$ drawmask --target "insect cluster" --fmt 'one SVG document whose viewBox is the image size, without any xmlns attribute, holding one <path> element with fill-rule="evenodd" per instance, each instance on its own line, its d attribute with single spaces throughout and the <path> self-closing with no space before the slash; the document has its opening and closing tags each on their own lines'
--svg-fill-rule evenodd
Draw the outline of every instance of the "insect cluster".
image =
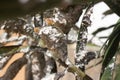
<svg viewBox="0 0 120 80">
<path fill-rule="evenodd" d="M 68 34 L 71 29 L 72 28 L 76 28 L 76 27 L 75 23 L 78 21 L 79 17 L 81 14 L 84 7 L 82 6 L 84 5 L 71 5 L 70 7 L 69 5 L 66 9 L 56 8 L 49 9 L 42 13 L 33 14 L 24 16 L 25 17 L 19 17 L 12 20 L 7 20 L 1 23 L 1 30 L 3 30 L 3 33 L 1 34 L 0 49 L 0 69 L 2 69 L 13 55 L 16 53 L 20 52 L 24 53 L 23 57 L 13 62 L 9 67 L 5 74 L 0 79 L 1 80 L 7 80 L 7 79 L 11 80 L 15 77 L 17 73 L 22 67 L 22 66 L 26 64 L 26 75 L 25 73 L 26 80 L 46 80 L 46 77 L 52 75 L 53 79 L 54 80 L 58 80 L 59 78 L 65 74 L 65 72 L 64 73 L 61 74 L 57 73 L 57 70 L 56 61 L 61 65 L 65 67 L 66 69 L 67 70 L 73 72 L 74 74 L 75 72 L 76 67 L 69 61 L 68 56 L 67 43 L 68 45 Z M 15 42 L 14 44 L 6 46 L 9 42 Z M 13 34 L 17 34 L 17 36 L 13 38 Z M 81 77 L 83 78 L 87 75 L 83 73 L 81 73 L 85 75 L 83 76 Z M 91 80 L 88 76 L 87 77 Z M 77 69 L 78 71 L 80 70 L 78 69 Z M 76 73 L 76 74 L 80 74 L 78 73 Z M 69 67 L 70 64 L 70 69 Z M 10 74 L 13 73 L 15 74 Z"/>
</svg>

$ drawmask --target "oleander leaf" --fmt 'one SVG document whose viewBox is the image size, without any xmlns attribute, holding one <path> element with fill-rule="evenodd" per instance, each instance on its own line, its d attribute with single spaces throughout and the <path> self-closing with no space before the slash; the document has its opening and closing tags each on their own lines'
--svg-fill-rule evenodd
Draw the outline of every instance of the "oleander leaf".
<svg viewBox="0 0 120 80">
<path fill-rule="evenodd" d="M 112 59 L 109 64 L 106 68 L 102 76 L 101 80 L 111 80 L 112 78 L 112 72 L 114 71 L 112 71 L 114 67 L 114 63 L 113 59 Z"/>
<path fill-rule="evenodd" d="M 111 28 L 115 26 L 117 24 L 114 24 L 108 27 L 103 27 L 99 28 L 95 31 L 91 34 L 94 35 L 94 36 L 99 33 L 106 30 Z"/>
<path fill-rule="evenodd" d="M 105 49 L 103 62 L 102 65 L 102 70 L 101 77 L 102 75 L 103 74 L 105 69 L 108 65 L 110 61 L 111 61 L 113 57 L 116 53 L 116 52 L 118 49 L 120 40 L 120 21 L 118 21 L 119 24 L 116 25 L 113 31 L 110 36 L 109 36 L 107 40 Z"/>
<path fill-rule="evenodd" d="M 106 16 L 109 15 L 113 14 L 113 12 L 110 8 L 109 10 L 107 10 L 102 14 Z"/>
<path fill-rule="evenodd" d="M 0 55 L 4 55 L 16 53 L 20 46 L 4 46 L 0 47 Z"/>
</svg>

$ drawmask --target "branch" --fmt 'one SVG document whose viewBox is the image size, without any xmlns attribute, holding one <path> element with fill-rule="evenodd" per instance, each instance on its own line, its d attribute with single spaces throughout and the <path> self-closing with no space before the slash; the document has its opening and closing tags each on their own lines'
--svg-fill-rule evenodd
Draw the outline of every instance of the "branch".
<svg viewBox="0 0 120 80">
<path fill-rule="evenodd" d="M 4 66 L 5 68 L 5 66 L 12 57 L 14 54 L 13 54 L 9 56 L 0 56 L 0 69 L 3 69 Z"/>
<path fill-rule="evenodd" d="M 7 79 L 12 80 L 13 80 L 13 79 L 16 75 L 18 72 L 23 66 L 24 65 L 27 63 L 27 59 L 24 57 L 21 58 L 13 62 L 8 68 L 5 74 L 5 76 L 4 74 L 1 78 L 0 76 L 0 80 L 9 80 Z"/>
<path fill-rule="evenodd" d="M 71 61 L 67 62 L 70 64 L 65 64 L 67 63 L 63 62 L 59 59 L 59 61 L 55 56 L 54 58 L 55 60 L 60 63 L 63 67 L 68 68 L 68 72 L 73 72 L 71 73 L 75 74 L 75 72 L 80 79 L 81 80 L 94 80 L 86 74 L 81 70 L 74 65 Z"/>
</svg>

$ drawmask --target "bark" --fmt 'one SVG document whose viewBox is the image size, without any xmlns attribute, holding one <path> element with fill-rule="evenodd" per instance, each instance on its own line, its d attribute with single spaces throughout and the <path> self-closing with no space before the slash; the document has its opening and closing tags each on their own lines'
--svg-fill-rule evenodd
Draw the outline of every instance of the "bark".
<svg viewBox="0 0 120 80">
<path fill-rule="evenodd" d="M 13 80 L 13 79 L 21 68 L 27 63 L 27 59 L 24 57 L 21 58 L 13 62 L 8 68 L 5 74 L 6 75 L 3 75 L 0 79 L 1 80 Z"/>
</svg>

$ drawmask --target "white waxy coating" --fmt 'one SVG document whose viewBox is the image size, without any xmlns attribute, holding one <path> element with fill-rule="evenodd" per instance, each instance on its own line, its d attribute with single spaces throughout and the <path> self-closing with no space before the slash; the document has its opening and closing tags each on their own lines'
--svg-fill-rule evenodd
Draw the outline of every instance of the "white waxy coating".
<svg viewBox="0 0 120 80">
<path fill-rule="evenodd" d="M 56 41 L 58 38 L 59 37 L 63 34 L 61 33 L 55 28 L 51 26 L 48 26 L 46 27 L 41 28 L 39 33 L 40 35 L 43 34 L 48 35 L 48 36 L 52 41 Z"/>
</svg>

